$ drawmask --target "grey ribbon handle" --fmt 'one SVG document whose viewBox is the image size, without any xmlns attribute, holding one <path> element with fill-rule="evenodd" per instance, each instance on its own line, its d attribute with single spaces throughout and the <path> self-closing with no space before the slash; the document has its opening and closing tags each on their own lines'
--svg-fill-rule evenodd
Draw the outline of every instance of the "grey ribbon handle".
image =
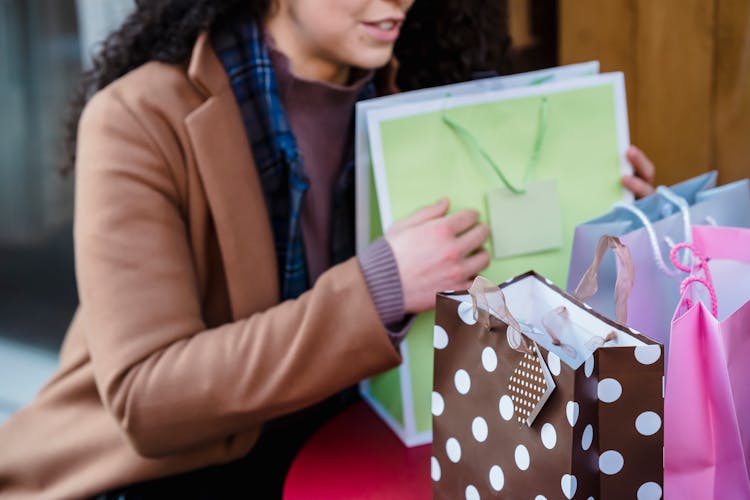
<svg viewBox="0 0 750 500">
<path fill-rule="evenodd" d="M 520 325 L 509 310 L 503 293 L 499 286 L 481 276 L 477 276 L 468 291 L 472 299 L 472 307 L 474 319 L 481 323 L 488 331 L 490 327 L 490 314 L 491 314 L 508 324 L 507 333 L 509 345 L 514 349 L 520 352 L 533 352 L 533 345 L 522 335 Z"/>
<path fill-rule="evenodd" d="M 557 346 L 571 358 L 577 358 L 578 352 L 574 346 L 563 341 L 563 335 L 561 331 L 574 327 L 570 319 L 568 309 L 564 306 L 558 306 L 542 316 L 542 325 L 545 330 L 552 341 L 552 344 Z M 594 334 L 589 335 L 585 340 L 584 347 L 590 351 L 594 351 L 608 342 L 616 340 L 617 336 L 616 332 L 612 330 L 604 337 Z M 553 324 L 552 319 L 559 320 L 562 324 Z"/>
</svg>

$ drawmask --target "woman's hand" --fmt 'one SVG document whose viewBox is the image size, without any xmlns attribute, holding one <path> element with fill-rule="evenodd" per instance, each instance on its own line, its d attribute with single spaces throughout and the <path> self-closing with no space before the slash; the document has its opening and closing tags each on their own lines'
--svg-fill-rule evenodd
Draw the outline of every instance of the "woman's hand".
<svg viewBox="0 0 750 500">
<path fill-rule="evenodd" d="M 634 168 L 634 175 L 623 176 L 622 181 L 623 185 L 634 194 L 636 198 L 641 198 L 652 194 L 655 190 L 652 184 L 654 179 L 655 169 L 654 165 L 644 152 L 635 146 L 631 145 L 626 154 L 628 160 Z"/>
<path fill-rule="evenodd" d="M 490 259 L 489 253 L 482 246 L 490 235 L 487 224 L 478 224 L 478 213 L 471 210 L 463 210 L 446 216 L 449 205 L 448 198 L 423 208 L 394 224 L 387 232 L 385 237 L 391 247 L 397 263 L 403 289 L 405 308 L 406 313 L 418 313 L 434 308 L 436 292 L 445 290 L 468 289 L 475 275 L 488 266 Z"/>
</svg>

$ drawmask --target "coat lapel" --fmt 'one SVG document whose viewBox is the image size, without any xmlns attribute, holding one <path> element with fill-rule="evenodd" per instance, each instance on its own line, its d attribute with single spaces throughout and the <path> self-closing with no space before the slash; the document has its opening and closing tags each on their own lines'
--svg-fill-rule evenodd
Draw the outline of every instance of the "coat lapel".
<svg viewBox="0 0 750 500">
<path fill-rule="evenodd" d="M 253 312 L 267 308 L 277 303 L 279 297 L 277 265 L 272 233 L 262 191 L 240 113 L 223 67 L 212 49 L 207 34 L 202 34 L 196 43 L 188 70 L 189 78 L 206 97 L 206 101 L 186 118 L 186 125 L 215 225 L 224 265 L 234 320 L 247 317 Z"/>
</svg>

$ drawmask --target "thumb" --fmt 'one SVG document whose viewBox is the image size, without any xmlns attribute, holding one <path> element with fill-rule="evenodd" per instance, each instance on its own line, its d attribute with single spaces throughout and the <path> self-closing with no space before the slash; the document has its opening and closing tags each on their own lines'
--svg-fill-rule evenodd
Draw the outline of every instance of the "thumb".
<svg viewBox="0 0 750 500">
<path fill-rule="evenodd" d="M 446 197 L 433 204 L 421 208 L 414 212 L 397 223 L 399 228 L 406 228 L 416 226 L 426 222 L 430 220 L 438 218 L 446 214 L 450 204 L 449 199 Z"/>
</svg>

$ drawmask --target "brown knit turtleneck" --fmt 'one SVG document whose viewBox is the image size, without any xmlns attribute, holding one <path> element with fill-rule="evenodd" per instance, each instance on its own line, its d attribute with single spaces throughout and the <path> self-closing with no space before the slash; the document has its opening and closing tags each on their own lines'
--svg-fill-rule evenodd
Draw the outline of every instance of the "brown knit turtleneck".
<svg viewBox="0 0 750 500">
<path fill-rule="evenodd" d="M 352 73 L 353 82 L 343 86 L 317 81 L 305 80 L 295 76 L 291 71 L 288 58 L 269 44 L 271 59 L 276 75 L 280 99 L 297 144 L 309 182 L 309 187 L 304 196 L 301 217 L 301 224 L 311 284 L 330 266 L 331 257 L 330 252 L 331 231 L 332 193 L 345 159 L 345 155 L 353 136 L 353 110 L 359 92 L 372 77 L 372 72 L 357 71 Z"/>
</svg>

